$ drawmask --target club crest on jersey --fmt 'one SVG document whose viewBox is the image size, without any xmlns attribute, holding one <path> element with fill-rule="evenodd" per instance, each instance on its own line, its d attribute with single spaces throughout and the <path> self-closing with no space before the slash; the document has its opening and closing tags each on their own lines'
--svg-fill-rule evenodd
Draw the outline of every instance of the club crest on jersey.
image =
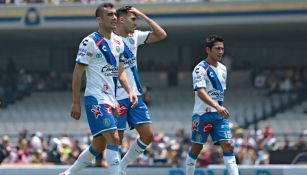
<svg viewBox="0 0 307 175">
<path fill-rule="evenodd" d="M 111 123 L 109 118 L 107 118 L 103 119 L 102 123 L 103 121 L 103 126 L 107 127 L 110 126 Z"/>
<path fill-rule="evenodd" d="M 120 52 L 120 47 L 118 46 L 116 46 L 116 52 L 120 53 L 118 52 Z"/>
<path fill-rule="evenodd" d="M 213 125 L 210 123 L 204 123 L 203 127 L 204 125 L 203 130 L 203 132 L 208 133 L 209 131 L 210 133 L 213 128 Z"/>
<path fill-rule="evenodd" d="M 202 135 L 200 134 L 196 134 L 195 137 L 195 141 L 200 142 L 202 141 Z"/>
<path fill-rule="evenodd" d="M 192 130 L 194 131 L 198 130 L 199 122 L 199 118 L 198 118 L 192 121 Z"/>
<path fill-rule="evenodd" d="M 134 44 L 135 42 L 133 38 L 129 38 L 129 40 L 130 44 Z"/>
<path fill-rule="evenodd" d="M 93 105 L 91 111 L 95 116 L 96 120 L 99 116 L 102 116 L 101 107 L 98 105 Z"/>
</svg>

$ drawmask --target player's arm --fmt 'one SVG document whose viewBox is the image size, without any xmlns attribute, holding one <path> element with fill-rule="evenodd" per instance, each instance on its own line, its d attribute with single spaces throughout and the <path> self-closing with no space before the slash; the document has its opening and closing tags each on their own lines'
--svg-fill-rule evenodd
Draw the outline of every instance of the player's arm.
<svg viewBox="0 0 307 175">
<path fill-rule="evenodd" d="M 75 66 L 73 73 L 72 82 L 72 95 L 73 101 L 72 99 L 71 113 L 71 117 L 77 120 L 79 120 L 81 115 L 81 109 L 80 96 L 81 82 L 82 76 L 85 70 L 86 66 L 86 65 L 76 63 Z"/>
<path fill-rule="evenodd" d="M 229 113 L 227 109 L 225 107 L 221 106 L 212 99 L 208 94 L 204 88 L 199 88 L 197 91 L 197 95 L 199 96 L 202 101 L 216 109 L 219 114 L 223 116 L 228 118 L 229 117 Z"/>
<path fill-rule="evenodd" d="M 136 107 L 138 103 L 138 99 L 137 97 L 133 92 L 128 82 L 127 76 L 125 70 L 124 62 L 120 62 L 119 65 L 119 80 L 122 86 L 126 91 L 129 95 L 130 101 L 133 102 L 133 105 L 130 107 L 134 108 Z"/>
<path fill-rule="evenodd" d="M 151 19 L 146 15 L 137 9 L 133 7 L 132 7 L 130 11 L 131 12 L 135 14 L 136 14 L 136 16 L 140 18 L 147 23 L 150 28 L 151 28 L 152 32 L 149 36 L 147 40 L 146 41 L 147 45 L 149 43 L 153 43 L 164 39 L 165 37 L 166 39 L 167 34 L 163 28 L 157 23 L 153 20 Z"/>
</svg>

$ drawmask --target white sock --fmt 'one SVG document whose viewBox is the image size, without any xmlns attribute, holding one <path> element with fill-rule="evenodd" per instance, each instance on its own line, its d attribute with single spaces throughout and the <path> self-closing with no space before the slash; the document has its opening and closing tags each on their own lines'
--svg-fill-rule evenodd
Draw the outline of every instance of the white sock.
<svg viewBox="0 0 307 175">
<path fill-rule="evenodd" d="M 197 157 L 198 156 L 194 154 L 190 151 L 187 155 L 186 162 L 186 175 L 194 175 L 196 163 Z"/>
<path fill-rule="evenodd" d="M 99 153 L 95 152 L 91 146 L 90 146 L 82 152 L 72 166 L 70 166 L 65 172 L 64 171 L 65 175 L 73 175 L 77 173 L 84 168 L 90 165 L 91 165 L 93 159 L 101 153 Z"/>
<path fill-rule="evenodd" d="M 106 159 L 108 163 L 109 167 L 108 170 L 110 175 L 119 175 L 120 171 L 120 162 L 119 147 L 116 145 L 107 145 L 106 155 Z"/>
<path fill-rule="evenodd" d="M 239 175 L 238 166 L 237 166 L 235 157 L 233 152 L 227 152 L 223 154 L 224 162 L 225 164 L 229 175 Z"/>
<path fill-rule="evenodd" d="M 137 139 L 130 147 L 128 151 L 125 155 L 121 161 L 121 167 L 125 172 L 126 167 L 130 164 L 134 162 L 140 154 L 142 154 L 148 145 L 144 144 L 140 139 Z"/>
</svg>

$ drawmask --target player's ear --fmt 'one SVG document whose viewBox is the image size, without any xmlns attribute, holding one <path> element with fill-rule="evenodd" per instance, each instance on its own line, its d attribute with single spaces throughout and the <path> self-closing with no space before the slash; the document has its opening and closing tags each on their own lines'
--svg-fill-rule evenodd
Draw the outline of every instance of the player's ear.
<svg viewBox="0 0 307 175">
<path fill-rule="evenodd" d="M 210 48 L 209 47 L 205 47 L 204 49 L 206 53 L 210 53 Z"/>
<path fill-rule="evenodd" d="M 124 23 L 125 18 L 123 17 L 125 16 L 121 16 L 121 18 L 120 16 L 118 20 L 122 23 Z"/>
<path fill-rule="evenodd" d="M 103 21 L 101 17 L 96 17 L 96 19 L 98 23 L 102 23 Z"/>
</svg>

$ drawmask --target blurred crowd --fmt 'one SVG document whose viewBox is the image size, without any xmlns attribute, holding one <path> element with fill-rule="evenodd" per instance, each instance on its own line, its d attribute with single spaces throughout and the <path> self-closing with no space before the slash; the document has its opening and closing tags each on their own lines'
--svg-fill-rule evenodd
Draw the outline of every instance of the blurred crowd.
<svg viewBox="0 0 307 175">
<path fill-rule="evenodd" d="M 92 138 L 90 134 L 78 139 L 65 135 L 57 137 L 49 135 L 45 136 L 41 132 L 37 132 L 31 135 L 25 129 L 19 133 L 17 142 L 13 142 L 9 135 L 3 135 L 0 144 L 0 161 L 4 164 L 52 164 L 63 165 L 72 164 L 83 150 L 90 145 Z M 304 139 L 304 135 L 300 135 L 297 141 L 292 143 L 289 140 L 279 141 L 274 137 L 274 129 L 268 125 L 264 130 L 255 130 L 251 131 L 236 127 L 232 127 L 236 157 L 239 164 L 247 165 L 262 164 L 270 164 L 270 151 L 289 150 L 307 151 L 306 143 Z M 155 135 L 153 142 L 137 160 L 134 165 L 137 166 L 157 166 L 182 167 L 190 145 L 190 137 L 182 130 L 178 130 L 175 135 L 171 136 L 160 133 Z M 214 146 L 209 138 L 208 142 L 200 155 L 197 163 L 199 167 L 205 167 L 209 164 L 223 164 L 223 157 L 221 148 L 218 146 Z M 121 148 L 122 157 L 127 151 L 130 146 L 138 136 L 134 134 L 128 134 L 124 139 Z M 93 166 L 99 166 L 106 167 L 107 164 L 103 156 L 93 161 Z"/>
<path fill-rule="evenodd" d="M 186 2 L 207 2 L 211 0 L 0 0 L 0 4 L 13 4 L 17 5 L 38 3 L 39 4 L 43 4 L 41 3 L 48 4 L 52 4 L 56 5 L 65 4 L 99 4 L 104 2 L 123 3 L 162 3 L 171 2 L 175 3 Z"/>
<path fill-rule="evenodd" d="M 26 96 L 30 96 L 33 91 L 39 92 L 40 91 L 52 91 L 71 90 L 71 80 L 70 76 L 66 77 L 60 77 L 56 71 L 51 71 L 31 73 L 27 72 L 24 68 L 17 68 L 14 62 L 10 59 L 7 64 L 6 69 L 0 75 L 0 108 L 6 108 L 8 104 L 12 104 Z"/>
<path fill-rule="evenodd" d="M 304 88 L 306 80 L 305 73 L 306 72 L 304 68 L 291 68 L 287 69 L 278 69 L 276 70 L 272 69 L 256 70 L 252 72 L 252 76 L 251 78 L 253 86 L 258 89 L 265 89 L 269 91 L 268 95 L 279 92 L 285 92 L 283 93 L 294 92 L 298 92 L 302 90 Z"/>
</svg>

